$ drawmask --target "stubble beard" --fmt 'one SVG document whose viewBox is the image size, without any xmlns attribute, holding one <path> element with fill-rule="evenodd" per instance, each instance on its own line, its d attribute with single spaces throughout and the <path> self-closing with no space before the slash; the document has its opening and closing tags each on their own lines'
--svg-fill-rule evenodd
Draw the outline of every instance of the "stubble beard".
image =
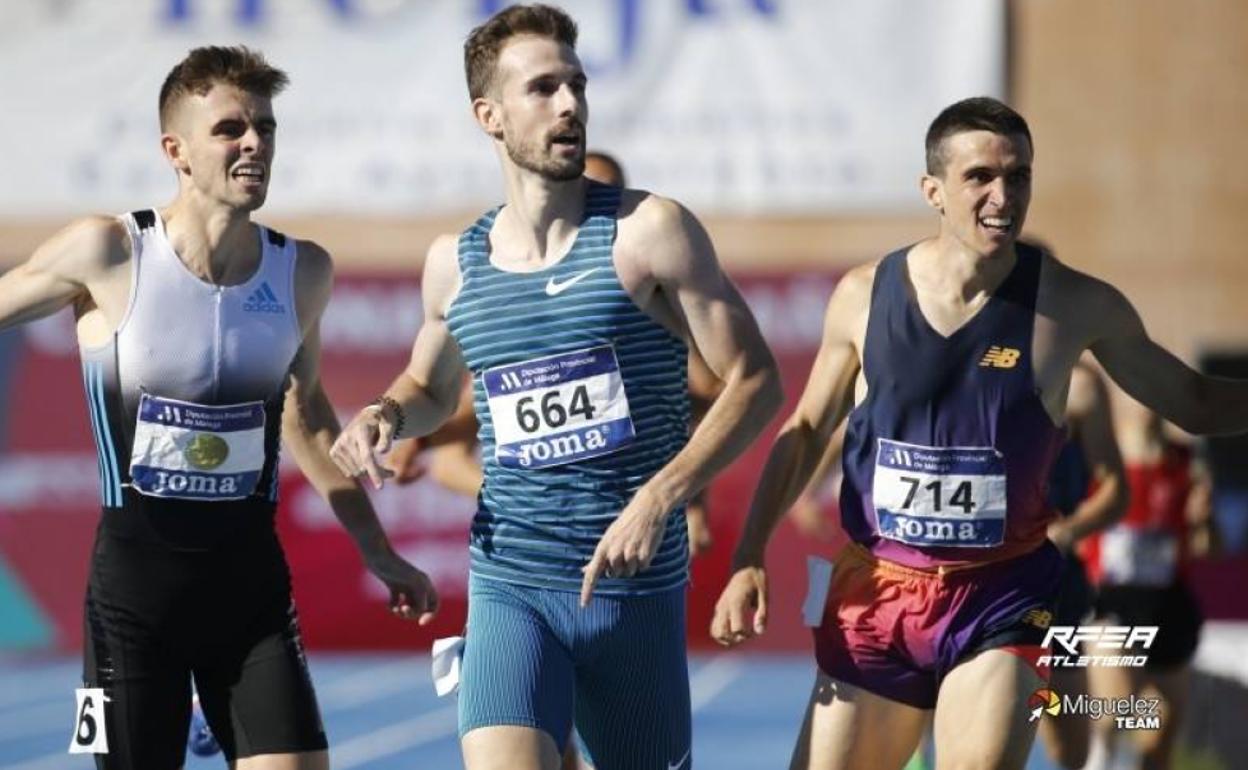
<svg viewBox="0 0 1248 770">
<path fill-rule="evenodd" d="M 562 182 L 574 180 L 583 175 L 585 167 L 585 155 L 583 151 L 573 158 L 566 160 L 553 157 L 540 149 L 541 145 L 531 142 L 511 143 L 506 141 L 505 146 L 509 157 L 517 166 L 549 180 Z"/>
</svg>

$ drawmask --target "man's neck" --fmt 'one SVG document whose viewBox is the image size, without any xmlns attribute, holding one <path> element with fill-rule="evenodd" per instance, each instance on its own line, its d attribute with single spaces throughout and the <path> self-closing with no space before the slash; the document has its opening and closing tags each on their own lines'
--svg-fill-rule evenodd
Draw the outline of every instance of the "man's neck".
<svg viewBox="0 0 1248 770">
<path fill-rule="evenodd" d="M 946 296 L 956 302 L 973 303 L 975 299 L 994 292 L 1010 273 L 1017 261 L 1015 244 L 1010 243 L 996 252 L 986 255 L 972 251 L 954 237 L 943 233 L 913 251 L 910 263 L 911 281 L 922 291 Z"/>
<path fill-rule="evenodd" d="M 212 283 L 232 284 L 239 282 L 254 270 L 254 261 L 258 255 L 256 237 L 248 211 L 218 205 L 207 205 L 186 196 L 180 196 L 171 205 L 161 212 L 169 241 L 175 252 L 193 273 Z"/>
<path fill-rule="evenodd" d="M 505 167 L 505 180 L 507 191 L 507 203 L 500 217 L 501 235 L 509 250 L 507 258 L 532 263 L 535 267 L 548 264 L 562 257 L 579 228 L 584 213 L 586 182 L 583 176 L 569 181 L 555 181 L 508 163 Z"/>
</svg>

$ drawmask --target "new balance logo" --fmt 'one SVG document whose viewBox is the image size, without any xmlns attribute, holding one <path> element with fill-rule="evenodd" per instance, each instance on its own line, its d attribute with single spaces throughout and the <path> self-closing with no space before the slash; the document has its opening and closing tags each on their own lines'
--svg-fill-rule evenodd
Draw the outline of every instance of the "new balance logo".
<svg viewBox="0 0 1248 770">
<path fill-rule="evenodd" d="M 1018 349 L 998 346 L 989 346 L 979 363 L 979 367 L 989 367 L 1003 369 L 1009 369 L 1015 367 L 1021 354 Z"/>
<path fill-rule="evenodd" d="M 557 282 L 553 277 L 549 279 L 544 290 L 548 296 L 555 296 L 597 271 L 600 268 L 591 268 L 561 282 Z"/>
<path fill-rule="evenodd" d="M 278 298 L 266 281 L 245 300 L 243 307 L 244 311 L 282 314 L 286 312 L 285 306 L 279 302 Z"/>
<path fill-rule="evenodd" d="M 1034 608 L 1025 613 L 1022 618 L 1022 622 L 1033 626 L 1040 629 L 1049 629 L 1053 619 L 1053 614 L 1046 610 Z"/>
</svg>

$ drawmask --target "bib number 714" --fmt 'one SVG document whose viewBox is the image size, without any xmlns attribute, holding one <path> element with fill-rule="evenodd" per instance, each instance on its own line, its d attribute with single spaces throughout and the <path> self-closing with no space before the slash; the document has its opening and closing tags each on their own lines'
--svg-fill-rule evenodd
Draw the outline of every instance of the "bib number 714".
<svg viewBox="0 0 1248 770">
<path fill-rule="evenodd" d="M 921 478 L 911 476 L 901 475 L 898 480 L 910 486 L 901 506 L 902 510 L 910 510 L 920 490 L 931 494 L 931 511 L 938 513 L 942 511 L 942 506 L 953 508 L 959 508 L 966 514 L 971 514 L 977 506 L 972 497 L 972 482 L 964 480 L 957 484 L 952 493 L 947 500 L 942 496 L 945 486 L 940 478 L 936 479 L 924 485 Z"/>
</svg>

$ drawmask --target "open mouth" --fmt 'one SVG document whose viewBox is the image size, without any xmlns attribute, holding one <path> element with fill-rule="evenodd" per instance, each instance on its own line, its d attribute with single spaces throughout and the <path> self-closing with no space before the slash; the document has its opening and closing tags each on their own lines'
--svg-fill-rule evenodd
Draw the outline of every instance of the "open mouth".
<svg viewBox="0 0 1248 770">
<path fill-rule="evenodd" d="M 1011 231 L 1014 224 L 1014 217 L 1010 216 L 984 216 L 979 218 L 979 224 L 989 231 L 1003 234 Z"/>
<path fill-rule="evenodd" d="M 583 134 L 580 130 L 570 129 L 553 134 L 550 139 L 550 145 L 569 148 L 580 148 L 583 142 Z"/>
<path fill-rule="evenodd" d="M 256 165 L 247 165 L 238 167 L 232 172 L 231 176 L 235 179 L 251 185 L 258 185 L 264 182 L 266 177 L 265 170 L 262 166 Z"/>
</svg>

